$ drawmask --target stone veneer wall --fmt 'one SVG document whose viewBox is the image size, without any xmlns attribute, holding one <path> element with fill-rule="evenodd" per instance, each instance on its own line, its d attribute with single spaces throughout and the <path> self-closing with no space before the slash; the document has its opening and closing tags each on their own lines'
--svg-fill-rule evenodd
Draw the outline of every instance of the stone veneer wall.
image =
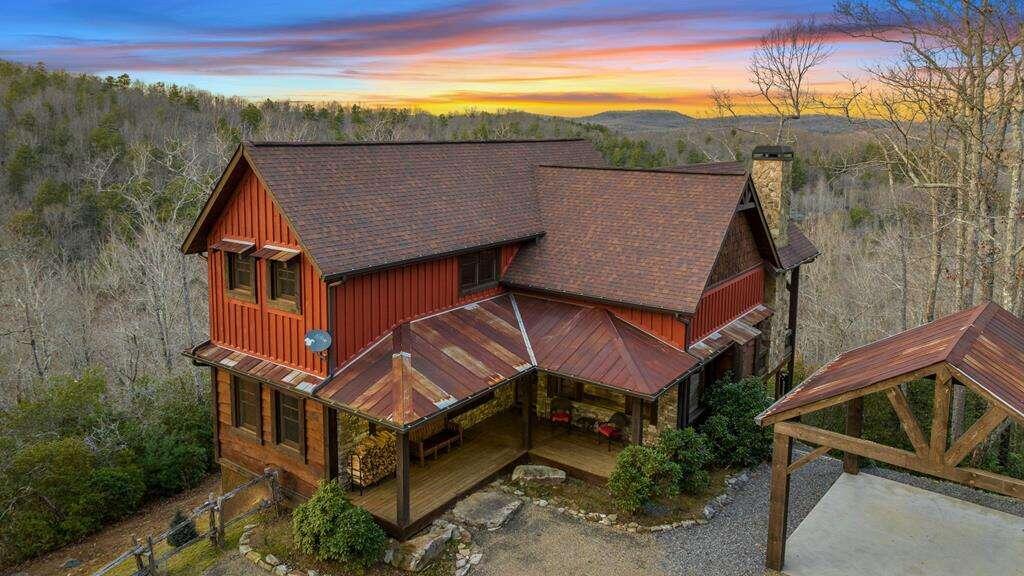
<svg viewBox="0 0 1024 576">
<path fill-rule="evenodd" d="M 675 427 L 677 422 L 678 396 L 678 386 L 673 386 L 658 399 L 658 425 L 651 424 L 649 420 L 645 420 L 644 429 L 644 444 L 652 444 L 661 430 Z M 624 410 L 574 401 L 573 404 L 575 408 L 577 417 L 589 417 L 599 421 L 608 421 L 615 412 Z M 551 398 L 547 394 L 547 375 L 542 373 L 538 375 L 536 406 L 536 415 L 542 419 L 547 419 L 550 413 Z M 631 428 L 624 431 L 627 438 L 631 436 Z"/>
<path fill-rule="evenodd" d="M 514 383 L 511 382 L 495 390 L 493 399 L 481 405 L 451 419 L 462 426 L 464 430 L 468 429 L 495 415 L 512 407 L 514 403 Z"/>
</svg>

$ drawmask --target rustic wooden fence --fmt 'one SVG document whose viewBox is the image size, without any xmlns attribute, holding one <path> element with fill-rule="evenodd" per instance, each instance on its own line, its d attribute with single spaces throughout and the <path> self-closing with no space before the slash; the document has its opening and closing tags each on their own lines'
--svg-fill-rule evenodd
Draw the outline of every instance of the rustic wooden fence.
<svg viewBox="0 0 1024 576">
<path fill-rule="evenodd" d="M 173 556 L 204 540 L 208 540 L 214 546 L 219 547 L 224 544 L 226 527 L 269 508 L 279 506 L 283 499 L 277 470 L 268 467 L 264 473 L 238 486 L 227 493 L 217 496 L 211 493 L 207 500 L 192 510 L 185 520 L 154 536 L 149 536 L 142 540 L 133 534 L 130 547 L 93 574 L 93 576 L 105 576 L 113 573 L 135 576 L 157 576 Z M 196 537 L 179 546 L 167 545 L 161 553 L 156 551 L 174 533 L 192 523 L 196 524 Z M 262 485 L 266 485 L 266 497 L 243 506 L 225 506 L 233 499 L 246 496 Z M 198 521 L 207 518 L 207 528 L 203 531 L 198 531 Z M 121 566 L 129 562 L 134 564 L 133 572 L 124 572 Z"/>
</svg>

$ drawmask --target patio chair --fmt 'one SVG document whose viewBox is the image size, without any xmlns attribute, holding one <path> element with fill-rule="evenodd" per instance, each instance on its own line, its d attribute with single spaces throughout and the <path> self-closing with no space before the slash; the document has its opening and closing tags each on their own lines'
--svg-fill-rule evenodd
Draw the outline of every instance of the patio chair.
<svg viewBox="0 0 1024 576">
<path fill-rule="evenodd" d="M 552 398 L 549 417 L 551 422 L 556 425 L 564 425 L 571 434 L 574 406 L 571 400 L 564 398 Z"/>
<path fill-rule="evenodd" d="M 627 418 L 622 412 L 615 412 L 607 422 L 598 423 L 597 430 L 598 434 L 606 439 L 609 452 L 613 440 L 618 441 L 623 439 L 623 432 L 627 425 Z"/>
</svg>

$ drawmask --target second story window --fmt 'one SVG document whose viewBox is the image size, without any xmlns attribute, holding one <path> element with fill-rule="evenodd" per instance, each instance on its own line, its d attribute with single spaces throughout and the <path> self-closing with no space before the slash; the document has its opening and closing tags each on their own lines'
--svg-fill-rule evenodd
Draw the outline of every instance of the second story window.
<svg viewBox="0 0 1024 576">
<path fill-rule="evenodd" d="M 298 312 L 299 303 L 300 283 L 299 258 L 295 257 L 288 260 L 268 260 L 269 286 L 269 300 L 278 307 Z"/>
<path fill-rule="evenodd" d="M 253 255 L 225 252 L 227 284 L 230 295 L 242 299 L 251 301 L 255 299 L 254 284 L 254 260 Z"/>
<path fill-rule="evenodd" d="M 494 248 L 464 255 L 459 257 L 460 291 L 464 293 L 475 291 L 495 285 L 498 279 L 497 260 L 497 252 Z"/>
</svg>

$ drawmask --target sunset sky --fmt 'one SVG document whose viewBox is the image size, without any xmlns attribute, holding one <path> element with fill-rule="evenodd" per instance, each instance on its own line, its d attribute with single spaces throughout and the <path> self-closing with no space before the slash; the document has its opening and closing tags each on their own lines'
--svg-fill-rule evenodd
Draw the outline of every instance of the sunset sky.
<svg viewBox="0 0 1024 576">
<path fill-rule="evenodd" d="M 189 2 L 31 1 L 0 0 L 0 58 L 104 75 L 126 73 L 141 80 L 183 84 L 241 97 L 409 105 L 437 113 L 465 109 L 516 109 L 573 116 L 613 109 L 660 108 L 695 114 L 707 113 L 710 87 L 738 90 L 747 88 L 746 62 L 759 36 L 770 27 L 801 16 L 827 17 L 832 9 L 832 0 L 626 2 L 553 0 L 459 2 L 258 0 Z M 836 53 L 812 81 L 822 91 L 839 86 L 843 73 L 854 74 L 881 56 L 876 45 L 837 38 Z"/>
</svg>

